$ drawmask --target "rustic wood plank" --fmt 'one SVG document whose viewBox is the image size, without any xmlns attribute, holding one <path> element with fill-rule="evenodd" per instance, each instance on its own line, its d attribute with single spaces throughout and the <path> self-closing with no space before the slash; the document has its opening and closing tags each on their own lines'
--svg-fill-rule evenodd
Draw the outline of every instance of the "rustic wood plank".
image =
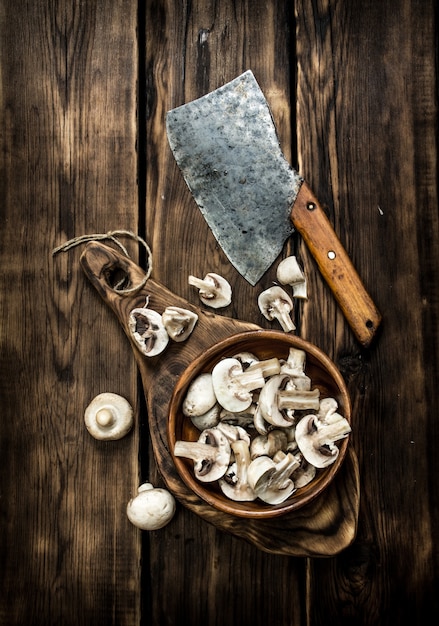
<svg viewBox="0 0 439 626">
<path fill-rule="evenodd" d="M 1 580 L 0 623 L 11 624 L 138 624 L 140 617 L 140 534 L 126 519 L 125 506 L 138 484 L 137 429 L 120 442 L 98 442 L 90 437 L 83 424 L 83 411 L 93 396 L 105 390 L 123 394 L 135 407 L 137 424 L 138 402 L 135 361 L 118 324 L 108 314 L 94 290 L 87 284 L 79 267 L 79 250 L 52 259 L 51 249 L 72 236 L 124 227 L 137 229 L 136 149 L 136 83 L 137 79 L 136 2 L 108 2 L 79 3 L 62 1 L 27 3 L 2 2 L 0 29 L 2 73 L 2 142 L 1 317 L 2 339 L 1 393 L 4 403 L 1 424 Z"/>
<path fill-rule="evenodd" d="M 390 5 L 359 2 L 297 2 L 298 40 L 298 124 L 300 169 L 314 187 L 384 317 L 382 335 L 369 352 L 359 350 L 346 332 L 339 315 L 307 254 L 303 251 L 313 294 L 305 308 L 303 330 L 335 358 L 349 382 L 354 405 L 354 444 L 359 454 L 362 491 L 357 541 L 340 557 L 323 562 L 309 561 L 309 620 L 316 624 L 420 624 L 439 612 L 436 584 L 438 578 L 437 543 L 438 513 L 437 490 L 431 481 L 438 472 L 438 462 L 431 445 L 438 437 L 437 415 L 438 309 L 437 270 L 439 255 L 437 200 L 437 118 L 435 50 L 435 15 L 433 3 L 404 1 Z"/>
<path fill-rule="evenodd" d="M 235 318 L 254 322 L 265 327 L 270 326 L 260 314 L 257 305 L 257 292 L 242 279 L 219 248 L 187 189 L 168 146 L 165 128 L 165 115 L 167 110 L 200 96 L 230 80 L 248 68 L 253 70 L 270 102 L 285 154 L 291 157 L 290 86 L 289 48 L 292 16 L 289 2 L 270 3 L 245 1 L 213 3 L 197 2 L 177 3 L 164 0 L 159 2 L 147 2 L 146 29 L 146 73 L 148 89 L 146 234 L 154 250 L 162 252 L 155 260 L 154 278 L 194 305 L 199 305 L 197 294 L 187 283 L 187 275 L 192 274 L 202 277 L 213 268 L 231 283 L 234 295 L 232 305 L 219 313 Z M 300 596 L 304 561 L 266 554 L 240 540 L 219 531 L 181 506 L 177 515 L 170 525 L 150 537 L 152 622 L 166 624 L 177 623 L 183 614 L 191 624 L 262 623 L 278 624 L 299 623 L 302 611 Z M 269 285 L 275 276 L 270 271 L 259 285 Z M 271 582 L 277 580 L 275 591 Z"/>
</svg>

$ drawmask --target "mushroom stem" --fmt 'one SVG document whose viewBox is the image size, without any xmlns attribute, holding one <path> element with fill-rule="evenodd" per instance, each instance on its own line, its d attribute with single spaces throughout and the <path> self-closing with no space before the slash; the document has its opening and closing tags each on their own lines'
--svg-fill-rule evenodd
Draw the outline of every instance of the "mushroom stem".
<svg viewBox="0 0 439 626">
<path fill-rule="evenodd" d="M 346 419 L 340 416 L 340 419 L 332 423 L 326 424 L 320 422 L 317 431 L 314 436 L 317 446 L 321 446 L 333 444 L 334 442 L 344 438 L 351 432 L 351 428 Z"/>
<path fill-rule="evenodd" d="M 211 461 L 215 460 L 218 454 L 218 451 L 216 447 L 206 443 L 183 441 L 176 441 L 174 448 L 174 456 L 189 458 L 197 462 L 200 459 L 204 459 L 207 461 Z"/>
<path fill-rule="evenodd" d="M 189 275 L 188 280 L 189 285 L 193 286 L 197 288 L 203 292 L 203 297 L 209 297 L 209 293 L 213 297 L 215 293 L 215 287 L 214 282 L 200 279 L 192 275 Z"/>
<path fill-rule="evenodd" d="M 280 360 L 276 357 L 271 358 L 266 360 L 252 363 L 247 369 L 246 371 L 260 370 L 265 379 L 274 375 L 279 374 L 280 370 Z"/>
<path fill-rule="evenodd" d="M 239 382 L 239 383 L 245 390 L 250 391 L 263 387 L 265 383 L 264 377 L 260 369 L 249 369 L 245 370 L 247 371 L 232 374 Z"/>
<path fill-rule="evenodd" d="M 287 409 L 293 409 L 298 410 L 309 409 L 318 410 L 320 405 L 319 399 L 320 393 L 319 389 L 317 388 L 311 391 L 305 391 L 294 389 L 289 389 L 279 390 L 277 395 L 278 397 L 278 407 L 280 410 Z"/>
<path fill-rule="evenodd" d="M 110 408 L 105 407 L 97 411 L 96 416 L 96 420 L 98 424 L 102 427 L 108 427 L 113 425 L 115 421 L 114 415 Z"/>
</svg>

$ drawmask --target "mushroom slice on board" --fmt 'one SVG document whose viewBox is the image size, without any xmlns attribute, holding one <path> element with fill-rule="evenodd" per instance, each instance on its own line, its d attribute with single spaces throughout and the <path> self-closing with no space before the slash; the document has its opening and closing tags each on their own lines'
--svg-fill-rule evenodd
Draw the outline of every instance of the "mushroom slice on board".
<svg viewBox="0 0 439 626">
<path fill-rule="evenodd" d="M 128 324 L 131 334 L 139 350 L 146 356 L 151 357 L 160 354 L 166 347 L 169 341 L 169 336 L 163 324 L 161 315 L 157 312 L 148 308 L 147 305 L 142 308 L 136 308 L 131 311 L 129 315 Z"/>
<path fill-rule="evenodd" d="M 198 315 L 190 310 L 174 306 L 168 306 L 162 314 L 162 322 L 170 338 L 176 342 L 181 342 L 186 340 L 192 332 L 198 320 Z"/>
<path fill-rule="evenodd" d="M 204 304 L 213 308 L 222 308 L 228 306 L 231 302 L 232 290 L 230 285 L 226 279 L 215 273 L 211 272 L 205 275 L 203 280 L 191 275 L 189 276 L 188 281 L 190 285 L 199 289 L 199 298 Z"/>
</svg>

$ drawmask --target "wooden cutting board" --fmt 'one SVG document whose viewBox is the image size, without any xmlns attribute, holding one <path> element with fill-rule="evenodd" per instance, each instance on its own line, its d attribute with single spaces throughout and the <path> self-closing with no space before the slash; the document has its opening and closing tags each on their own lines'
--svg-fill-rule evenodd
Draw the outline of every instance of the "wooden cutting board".
<svg viewBox="0 0 439 626">
<path fill-rule="evenodd" d="M 214 509 L 189 490 L 177 473 L 167 446 L 167 423 L 168 407 L 176 382 L 189 364 L 199 355 L 219 341 L 237 333 L 259 329 L 256 325 L 215 314 L 194 306 L 151 278 L 137 291 L 123 294 L 113 286 L 122 279 L 131 286 L 141 285 L 145 272 L 132 261 L 112 248 L 97 242 L 90 242 L 81 256 L 81 265 L 89 280 L 118 318 L 132 346 L 141 377 L 147 405 L 150 435 L 157 465 L 168 488 L 181 504 L 220 529 L 245 539 L 266 552 L 295 556 L 333 556 L 351 544 L 356 534 L 360 496 L 358 462 L 351 445 L 340 470 L 327 490 L 307 506 L 277 518 L 263 519 L 242 519 Z M 170 342 L 165 351 L 154 357 L 144 356 L 137 347 L 128 326 L 129 315 L 133 308 L 144 308 L 147 296 L 150 308 L 160 313 L 168 306 L 179 306 L 193 311 L 200 317 L 189 340 L 180 343 Z"/>
</svg>

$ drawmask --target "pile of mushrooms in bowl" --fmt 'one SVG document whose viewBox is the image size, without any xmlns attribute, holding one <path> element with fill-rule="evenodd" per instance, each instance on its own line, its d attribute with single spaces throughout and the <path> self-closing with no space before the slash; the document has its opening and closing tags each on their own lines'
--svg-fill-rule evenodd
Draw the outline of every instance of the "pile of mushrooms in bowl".
<svg viewBox="0 0 439 626">
<path fill-rule="evenodd" d="M 178 380 L 170 402 L 167 433 L 170 453 L 180 478 L 197 496 L 220 511 L 241 517 L 254 518 L 276 517 L 303 507 L 323 492 L 332 481 L 344 460 L 351 430 L 351 404 L 343 378 L 333 362 L 319 348 L 293 335 L 269 330 L 255 330 L 234 335 L 215 345 L 192 362 Z"/>
</svg>

